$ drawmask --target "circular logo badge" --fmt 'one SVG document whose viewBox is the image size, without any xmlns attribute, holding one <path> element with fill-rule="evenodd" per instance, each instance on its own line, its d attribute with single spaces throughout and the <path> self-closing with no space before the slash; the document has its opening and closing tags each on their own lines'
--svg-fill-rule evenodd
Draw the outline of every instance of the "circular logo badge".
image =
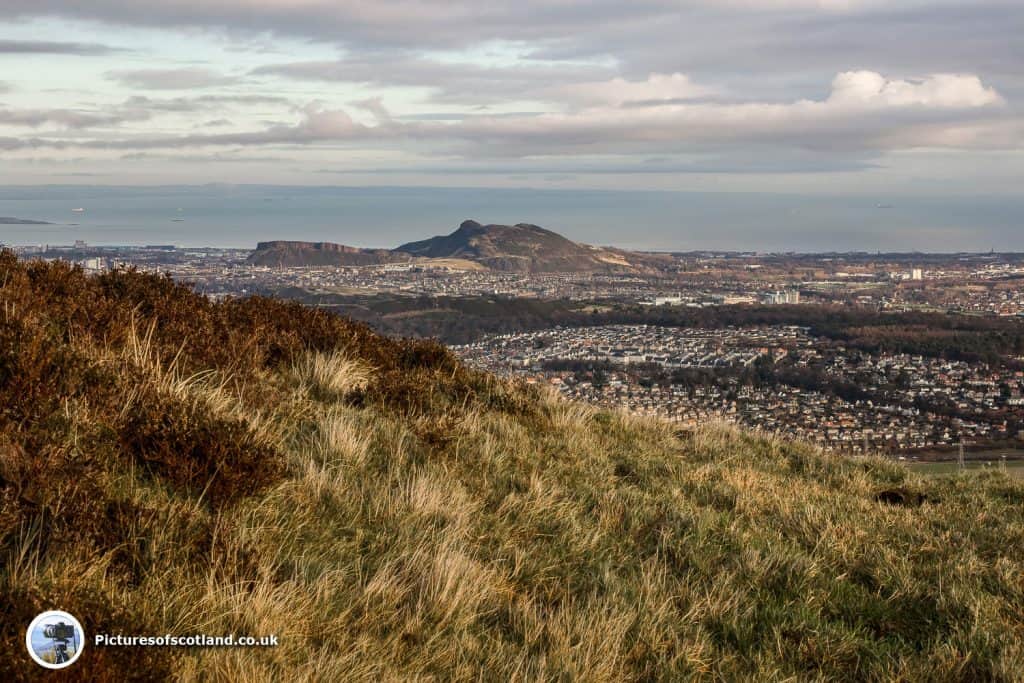
<svg viewBox="0 0 1024 683">
<path fill-rule="evenodd" d="M 26 632 L 26 646 L 31 657 L 40 666 L 50 669 L 61 669 L 69 666 L 75 662 L 81 654 L 85 641 L 84 631 L 78 620 L 67 612 L 53 610 L 44 612 L 35 617 Z"/>
</svg>

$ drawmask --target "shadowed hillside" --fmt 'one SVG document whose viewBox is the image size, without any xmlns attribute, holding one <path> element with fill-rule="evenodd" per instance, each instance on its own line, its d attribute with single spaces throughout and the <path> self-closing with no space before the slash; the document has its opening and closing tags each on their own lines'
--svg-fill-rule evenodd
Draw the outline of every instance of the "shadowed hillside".
<svg viewBox="0 0 1024 683">
<path fill-rule="evenodd" d="M 0 270 L 0 678 L 27 681 L 39 672 L 24 653 L 24 627 L 42 609 L 62 608 L 79 617 L 88 633 L 278 635 L 280 646 L 262 649 L 87 648 L 71 673 L 90 680 L 395 680 L 658 680 L 703 679 L 1016 680 L 1024 665 L 1024 486 L 996 473 L 926 480 L 879 459 L 843 460 L 806 446 L 716 426 L 681 433 L 670 424 L 599 411 L 467 369 L 439 344 L 381 338 L 362 325 L 294 304 L 259 298 L 213 303 L 164 278 L 121 271 L 91 278 L 64 264 L 25 264 L 3 251 Z"/>
<path fill-rule="evenodd" d="M 310 242 L 278 240 L 258 243 L 256 248 L 248 258 L 248 262 L 254 265 L 277 267 L 330 266 L 360 266 L 382 264 L 409 260 L 409 256 L 384 249 L 364 249 L 326 242 Z"/>
</svg>

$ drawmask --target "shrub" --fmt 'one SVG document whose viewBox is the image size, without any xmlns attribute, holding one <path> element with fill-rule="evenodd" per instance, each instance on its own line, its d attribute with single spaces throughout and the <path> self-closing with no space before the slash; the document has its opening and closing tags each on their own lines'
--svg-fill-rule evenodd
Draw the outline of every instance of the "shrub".
<svg viewBox="0 0 1024 683">
<path fill-rule="evenodd" d="M 262 491 L 282 479 L 285 469 L 283 457 L 271 447 L 259 441 L 245 422 L 213 416 L 201 406 L 153 395 L 134 403 L 121 427 L 120 440 L 126 453 L 152 472 L 185 492 L 204 496 L 215 507 L 231 504 L 242 498 Z"/>
</svg>

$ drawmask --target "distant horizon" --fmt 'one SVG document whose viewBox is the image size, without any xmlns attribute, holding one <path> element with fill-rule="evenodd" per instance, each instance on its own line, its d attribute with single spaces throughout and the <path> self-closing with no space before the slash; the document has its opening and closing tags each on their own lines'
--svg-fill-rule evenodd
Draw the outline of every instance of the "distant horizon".
<svg viewBox="0 0 1024 683">
<path fill-rule="evenodd" d="M 392 248 L 405 242 L 451 232 L 466 218 L 496 224 L 534 223 L 579 242 L 642 251 L 683 252 L 704 251 L 782 253 L 1008 253 L 1024 252 L 1024 233 L 1018 216 L 1024 216 L 1024 198 L 999 196 L 943 197 L 887 194 L 843 195 L 748 192 L 675 192 L 660 190 L 631 190 L 309 185 L 206 183 L 191 185 L 29 185 L 0 187 L 0 216 L 52 222 L 50 226 L 0 225 L 0 243 L 15 245 L 72 244 L 77 238 L 96 245 L 174 244 L 181 247 L 254 248 L 257 242 L 273 240 L 324 241 L 364 248 Z"/>
</svg>

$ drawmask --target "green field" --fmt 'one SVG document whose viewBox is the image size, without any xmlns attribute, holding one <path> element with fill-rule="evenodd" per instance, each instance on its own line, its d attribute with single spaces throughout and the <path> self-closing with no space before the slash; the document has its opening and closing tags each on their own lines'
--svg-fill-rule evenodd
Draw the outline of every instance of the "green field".
<svg viewBox="0 0 1024 683">
<path fill-rule="evenodd" d="M 970 461 L 965 463 L 965 470 L 969 472 L 988 471 L 999 471 L 1005 469 L 1006 473 L 1017 478 L 1024 478 L 1024 460 L 1007 460 L 1004 464 L 998 457 L 990 460 L 980 461 Z M 956 474 L 959 470 L 958 462 L 918 462 L 906 464 L 914 473 L 935 475 Z"/>
</svg>

